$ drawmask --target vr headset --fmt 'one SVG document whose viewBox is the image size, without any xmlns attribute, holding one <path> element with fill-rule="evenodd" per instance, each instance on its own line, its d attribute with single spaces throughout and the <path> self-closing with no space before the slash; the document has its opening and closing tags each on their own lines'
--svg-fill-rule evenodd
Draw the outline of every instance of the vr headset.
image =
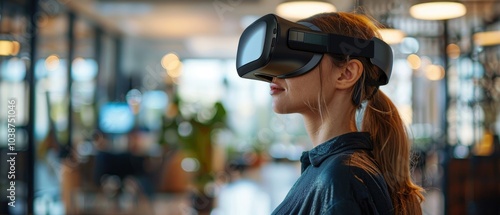
<svg viewBox="0 0 500 215">
<path fill-rule="evenodd" d="M 245 29 L 240 38 L 237 52 L 236 63 L 238 75 L 243 78 L 253 79 L 262 81 L 271 82 L 273 77 L 284 78 L 289 78 L 299 76 L 308 72 L 317 66 L 325 53 L 336 54 L 369 58 L 371 62 L 383 71 L 380 80 L 375 80 L 378 85 L 384 85 L 388 83 L 391 73 L 393 61 L 393 56 L 391 47 L 386 43 L 375 37 L 369 40 L 321 32 L 319 28 L 312 24 L 307 22 L 301 22 L 295 23 L 284 19 L 273 14 L 269 14 L 260 18 Z"/>
</svg>

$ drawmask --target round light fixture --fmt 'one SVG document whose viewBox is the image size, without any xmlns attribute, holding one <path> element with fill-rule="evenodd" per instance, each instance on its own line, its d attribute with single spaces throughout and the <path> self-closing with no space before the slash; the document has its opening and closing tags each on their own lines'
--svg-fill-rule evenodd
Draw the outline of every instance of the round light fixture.
<svg viewBox="0 0 500 215">
<path fill-rule="evenodd" d="M 473 36 L 473 40 L 476 45 L 482 46 L 486 46 L 499 45 L 500 43 L 500 31 L 488 31 L 486 32 L 479 32 L 474 34 Z"/>
<path fill-rule="evenodd" d="M 308 1 L 302 0 L 304 1 L 286 1 L 278 5 L 276 9 L 276 14 L 286 19 L 295 20 L 306 18 L 319 13 L 332 12 L 336 12 L 336 8 L 333 4 L 323 1 Z"/>
<path fill-rule="evenodd" d="M 398 29 L 388 28 L 382 28 L 378 30 L 382 38 L 382 40 L 389 44 L 398 44 L 402 42 L 405 36 L 406 36 L 404 32 Z"/>
<path fill-rule="evenodd" d="M 425 67 L 425 75 L 429 80 L 434 81 L 438 81 L 444 78 L 445 74 L 445 71 L 443 67 L 439 65 L 432 64 Z"/>
<path fill-rule="evenodd" d="M 18 54 L 20 49 L 20 43 L 16 41 L 6 40 L 0 40 L 0 56 L 14 56 Z"/>
<path fill-rule="evenodd" d="M 178 56 L 174 53 L 169 53 L 165 55 L 164 55 L 161 60 L 161 64 L 164 69 L 169 70 L 173 70 L 177 68 L 181 63 L 181 62 Z"/>
<path fill-rule="evenodd" d="M 456 18 L 460 17 L 466 14 L 466 8 L 463 4 L 456 2 L 442 1 L 444 2 L 432 2 L 422 3 L 414 5 L 410 8 L 410 12 L 411 16 L 417 19 L 428 20 L 444 20 Z"/>
<path fill-rule="evenodd" d="M 415 70 L 419 69 L 421 67 L 422 61 L 421 63 L 421 59 L 418 55 L 414 54 L 410 54 L 407 58 L 407 61 L 412 69 Z"/>
</svg>

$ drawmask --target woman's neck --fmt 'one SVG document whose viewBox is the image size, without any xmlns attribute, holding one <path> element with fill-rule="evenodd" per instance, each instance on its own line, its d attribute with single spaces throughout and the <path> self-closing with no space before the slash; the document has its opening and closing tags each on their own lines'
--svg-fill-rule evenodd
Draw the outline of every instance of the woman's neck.
<svg viewBox="0 0 500 215">
<path fill-rule="evenodd" d="M 346 133 L 357 131 L 355 120 L 355 110 L 341 110 L 336 108 L 335 111 L 331 111 L 323 114 L 323 117 L 317 113 L 302 114 L 304 118 L 305 127 L 313 145 L 316 146 L 323 143 L 332 138 Z"/>
</svg>

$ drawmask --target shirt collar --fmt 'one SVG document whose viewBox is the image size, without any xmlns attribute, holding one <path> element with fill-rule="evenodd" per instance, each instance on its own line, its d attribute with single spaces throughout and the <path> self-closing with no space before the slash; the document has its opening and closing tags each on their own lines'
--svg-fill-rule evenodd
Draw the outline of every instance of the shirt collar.
<svg viewBox="0 0 500 215">
<path fill-rule="evenodd" d="M 311 164 L 314 166 L 318 166 L 328 157 L 332 155 L 340 153 L 345 151 L 358 149 L 371 151 L 373 148 L 369 132 L 351 132 L 333 138 L 315 147 L 309 151 L 304 151 L 300 160 L 302 164 L 302 171 Z"/>
</svg>

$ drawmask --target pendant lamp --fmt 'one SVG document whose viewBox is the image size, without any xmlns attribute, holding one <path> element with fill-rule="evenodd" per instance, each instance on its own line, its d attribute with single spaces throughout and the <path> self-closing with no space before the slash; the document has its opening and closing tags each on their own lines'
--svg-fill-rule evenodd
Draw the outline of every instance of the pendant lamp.
<svg viewBox="0 0 500 215">
<path fill-rule="evenodd" d="M 500 30 L 498 31 L 488 31 L 475 33 L 473 36 L 473 40 L 476 45 L 483 46 L 487 46 L 500 45 Z"/>
<path fill-rule="evenodd" d="M 14 56 L 18 54 L 20 49 L 20 43 L 16 41 L 12 40 L 0 40 L 0 56 Z"/>
<path fill-rule="evenodd" d="M 427 1 L 420 3 L 416 4 L 410 7 L 410 12 L 411 16 L 417 19 L 428 20 L 444 20 L 456 18 L 466 15 L 466 7 L 462 3 L 451 1 Z"/>
<path fill-rule="evenodd" d="M 287 0 L 277 5 L 276 12 L 278 16 L 295 21 L 301 19 L 320 13 L 331 12 L 336 12 L 336 7 L 332 4 L 330 2 L 318 0 Z"/>
<path fill-rule="evenodd" d="M 406 35 L 402 30 L 393 28 L 381 28 L 377 31 L 379 31 L 380 35 L 382 38 L 382 40 L 391 45 L 392 44 L 400 44 Z"/>
</svg>

